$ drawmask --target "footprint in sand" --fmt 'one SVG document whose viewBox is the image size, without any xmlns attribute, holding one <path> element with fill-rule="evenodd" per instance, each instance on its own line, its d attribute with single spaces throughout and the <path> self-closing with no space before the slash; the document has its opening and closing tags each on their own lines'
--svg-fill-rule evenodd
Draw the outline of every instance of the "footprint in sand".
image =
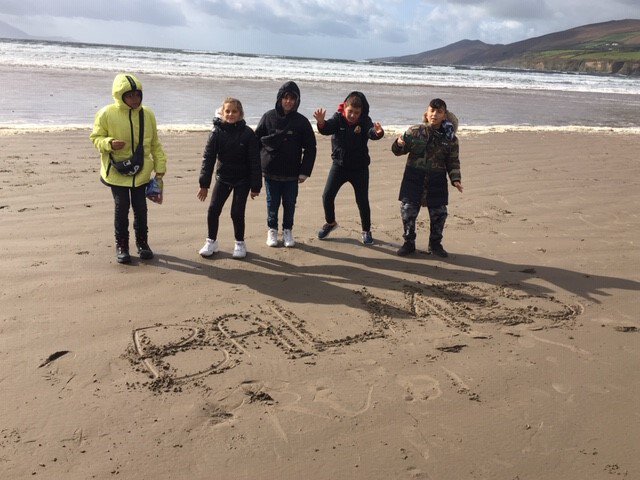
<svg viewBox="0 0 640 480">
<path fill-rule="evenodd" d="M 434 378 L 428 375 L 397 375 L 396 380 L 397 384 L 402 388 L 404 395 L 404 399 L 412 408 L 416 408 L 419 414 L 428 414 L 428 401 L 434 401 L 442 395 L 442 391 L 440 387 L 440 382 Z"/>
</svg>

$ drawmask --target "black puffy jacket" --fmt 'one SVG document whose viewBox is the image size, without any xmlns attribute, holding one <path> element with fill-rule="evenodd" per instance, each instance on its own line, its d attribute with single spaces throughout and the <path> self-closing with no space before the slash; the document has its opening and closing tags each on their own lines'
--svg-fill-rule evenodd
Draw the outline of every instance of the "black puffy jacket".
<svg viewBox="0 0 640 480">
<path fill-rule="evenodd" d="M 266 112 L 259 121 L 255 132 L 260 142 L 260 149 L 261 165 L 263 173 L 266 177 L 273 176 L 295 179 L 300 175 L 311 176 L 316 156 L 316 138 L 309 120 L 297 111 L 300 103 L 300 91 L 295 82 L 289 81 L 282 85 L 278 92 L 275 108 Z M 297 97 L 298 101 L 292 112 L 285 115 L 281 105 L 281 100 L 286 93 L 292 93 Z"/>
<path fill-rule="evenodd" d="M 213 173 L 217 160 L 216 179 L 224 183 L 232 185 L 249 184 L 253 192 L 260 192 L 262 184 L 258 145 L 258 140 L 252 129 L 246 125 L 245 121 L 241 120 L 233 124 L 226 123 L 216 117 L 213 122 L 214 127 L 209 136 L 205 149 L 200 173 L 199 182 L 201 188 L 210 188 Z"/>
<path fill-rule="evenodd" d="M 355 91 L 346 96 L 345 100 L 353 95 L 359 96 L 363 105 L 361 115 L 357 123 L 353 125 L 349 124 L 343 114 L 344 108 L 344 102 L 338 106 L 338 110 L 330 119 L 326 120 L 324 126 L 318 131 L 323 135 L 332 135 L 332 155 L 333 163 L 348 169 L 357 169 L 368 166 L 371 162 L 367 143 L 369 139 L 374 140 L 380 139 L 376 133 L 371 119 L 369 115 L 369 105 L 363 93 Z"/>
</svg>

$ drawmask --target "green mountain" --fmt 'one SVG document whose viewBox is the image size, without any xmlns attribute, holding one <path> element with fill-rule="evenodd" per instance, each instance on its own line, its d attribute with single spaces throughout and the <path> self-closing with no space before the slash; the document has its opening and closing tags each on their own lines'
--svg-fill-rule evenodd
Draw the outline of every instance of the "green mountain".
<svg viewBox="0 0 640 480">
<path fill-rule="evenodd" d="M 553 71 L 580 72 L 640 76 L 640 20 L 629 19 L 588 25 L 504 45 L 500 44 L 492 45 L 479 41 L 464 40 L 441 48 L 407 56 L 380 58 L 375 60 L 395 63 L 437 65 L 479 66 Z"/>
</svg>

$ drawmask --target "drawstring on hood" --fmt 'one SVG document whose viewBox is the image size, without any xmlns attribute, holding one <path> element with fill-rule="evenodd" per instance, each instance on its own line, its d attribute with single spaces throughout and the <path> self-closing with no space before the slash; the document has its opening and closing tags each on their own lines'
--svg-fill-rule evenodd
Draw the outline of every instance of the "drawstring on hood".
<svg viewBox="0 0 640 480">
<path fill-rule="evenodd" d="M 275 108 L 277 112 L 281 117 L 285 115 L 281 102 L 283 97 L 288 93 L 295 95 L 297 99 L 294 107 L 292 112 L 296 112 L 298 109 L 301 101 L 300 94 L 300 90 L 296 83 L 292 81 L 288 81 L 281 86 L 278 92 L 277 97 Z"/>
<path fill-rule="evenodd" d="M 115 76 L 112 87 L 112 96 L 118 107 L 122 108 L 131 109 L 124 101 L 123 97 L 125 93 L 132 91 L 140 91 L 141 95 L 143 94 L 142 84 L 138 78 L 131 74 L 121 74 Z"/>
</svg>

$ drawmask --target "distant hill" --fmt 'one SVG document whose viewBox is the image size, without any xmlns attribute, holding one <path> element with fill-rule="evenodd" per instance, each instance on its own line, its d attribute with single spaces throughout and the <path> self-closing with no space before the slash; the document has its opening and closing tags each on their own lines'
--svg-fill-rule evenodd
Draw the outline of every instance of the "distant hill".
<svg viewBox="0 0 640 480">
<path fill-rule="evenodd" d="M 0 38 L 10 39 L 15 40 L 36 40 L 59 41 L 72 41 L 72 39 L 68 37 L 40 37 L 31 35 L 5 22 L 0 21 Z"/>
<path fill-rule="evenodd" d="M 0 21 L 0 38 L 20 39 L 21 40 L 34 38 L 22 30 L 21 30 L 12 26 L 6 22 Z"/>
<path fill-rule="evenodd" d="M 463 40 L 441 48 L 407 56 L 380 58 L 375 60 L 394 63 L 438 65 L 480 66 L 540 70 L 618 74 L 640 76 L 640 20 L 629 19 L 588 25 L 504 45 L 500 44 L 492 45 L 476 40 Z"/>
</svg>

